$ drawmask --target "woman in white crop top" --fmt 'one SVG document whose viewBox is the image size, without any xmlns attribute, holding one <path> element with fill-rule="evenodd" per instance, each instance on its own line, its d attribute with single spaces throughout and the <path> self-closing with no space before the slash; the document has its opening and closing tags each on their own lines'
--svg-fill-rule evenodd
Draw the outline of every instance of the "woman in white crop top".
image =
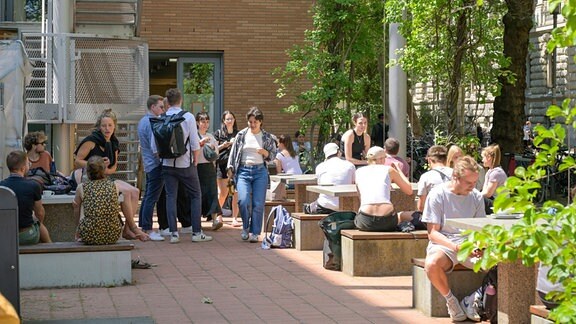
<svg viewBox="0 0 576 324">
<path fill-rule="evenodd" d="M 391 182 L 396 183 L 399 187 L 401 191 L 408 195 L 413 195 L 412 187 L 409 181 L 401 171 L 399 166 L 395 164 L 388 166 L 384 165 L 386 155 L 384 149 L 375 145 L 367 151 L 368 166 L 360 168 L 356 170 L 356 183 L 360 196 L 361 201 L 359 210 L 355 220 L 355 224 L 358 229 L 365 231 L 396 231 L 397 226 L 402 220 L 399 215 L 394 211 L 394 207 L 390 200 Z"/>
</svg>

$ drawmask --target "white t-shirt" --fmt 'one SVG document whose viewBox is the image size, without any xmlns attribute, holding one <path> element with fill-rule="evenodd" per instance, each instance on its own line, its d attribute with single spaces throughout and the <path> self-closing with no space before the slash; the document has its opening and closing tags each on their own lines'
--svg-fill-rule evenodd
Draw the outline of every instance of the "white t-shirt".
<svg viewBox="0 0 576 324">
<path fill-rule="evenodd" d="M 422 174 L 418 182 L 417 196 L 427 195 L 435 186 L 451 180 L 453 171 L 453 169 L 445 166 L 441 166 L 433 169 Z"/>
<path fill-rule="evenodd" d="M 468 195 L 455 195 L 448 187 L 448 183 L 443 183 L 433 188 L 428 195 L 425 204 L 422 217 L 422 222 L 442 225 L 439 232 L 450 238 L 459 237 L 462 230 L 445 224 L 446 219 L 463 218 L 476 218 L 485 217 L 485 210 L 483 198 L 480 192 L 475 189 Z"/>
<path fill-rule="evenodd" d="M 333 185 L 352 184 L 355 182 L 355 175 L 356 167 L 350 162 L 337 157 L 333 157 L 317 165 L 315 172 L 318 180 L 318 184 L 335 184 Z M 316 202 L 321 206 L 333 210 L 339 210 L 339 197 L 332 197 L 324 194 L 320 194 Z"/>
<path fill-rule="evenodd" d="M 360 168 L 356 170 L 356 182 L 360 196 L 361 201 L 360 204 L 362 206 L 372 204 L 391 203 L 390 199 L 391 183 L 389 172 L 390 167 L 385 165 L 376 164 L 372 164 Z"/>
<path fill-rule="evenodd" d="M 299 160 L 297 155 L 294 157 L 288 156 L 290 155 L 284 156 L 281 152 L 277 152 L 276 159 L 280 161 L 282 166 L 282 172 L 285 173 L 289 174 L 298 175 L 302 174 L 302 171 L 300 167 Z"/>
<path fill-rule="evenodd" d="M 255 135 L 251 131 L 247 131 L 244 140 L 244 144 L 242 148 L 241 163 L 243 165 L 255 165 L 264 163 L 264 159 L 262 155 L 258 153 L 258 149 L 263 148 L 263 144 L 262 131 Z"/>
</svg>

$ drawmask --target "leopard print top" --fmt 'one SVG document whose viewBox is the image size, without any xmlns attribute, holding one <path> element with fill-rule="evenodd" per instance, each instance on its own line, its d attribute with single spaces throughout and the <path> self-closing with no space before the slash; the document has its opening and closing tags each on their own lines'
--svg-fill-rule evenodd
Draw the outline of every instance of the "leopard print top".
<svg viewBox="0 0 576 324">
<path fill-rule="evenodd" d="M 101 179 L 99 180 L 88 181 L 83 183 L 83 197 L 82 202 L 85 217 L 80 221 L 79 228 L 79 236 L 83 243 L 90 245 L 103 245 L 116 243 L 120 236 L 122 229 L 122 223 L 119 214 L 120 210 L 117 190 L 113 181 L 109 179 Z"/>
</svg>

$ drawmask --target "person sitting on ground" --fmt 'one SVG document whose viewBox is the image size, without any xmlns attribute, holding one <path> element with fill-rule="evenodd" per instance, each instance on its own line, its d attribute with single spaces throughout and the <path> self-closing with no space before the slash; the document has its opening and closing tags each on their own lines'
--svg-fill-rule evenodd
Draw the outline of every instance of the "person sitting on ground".
<svg viewBox="0 0 576 324">
<path fill-rule="evenodd" d="M 24 178 L 29 169 L 29 163 L 26 153 L 22 151 L 14 151 L 9 153 L 6 159 L 6 165 L 10 172 L 10 176 L 2 181 L 0 181 L 0 186 L 4 186 L 12 190 L 16 195 L 18 206 L 19 245 L 29 245 L 36 244 L 40 242 L 45 243 L 51 242 L 49 232 L 43 223 L 45 212 L 42 202 L 42 188 L 40 184 L 33 180 Z"/>
<path fill-rule="evenodd" d="M 318 184 L 331 184 L 335 185 L 354 184 L 355 180 L 355 166 L 350 162 L 341 158 L 341 152 L 338 145 L 334 143 L 329 143 L 324 146 L 323 150 L 325 157 L 325 161 L 321 163 L 316 167 L 315 172 Z M 336 211 L 340 211 L 339 202 L 339 198 L 326 195 L 327 194 L 319 194 L 318 199 L 310 204 L 304 204 L 304 210 L 306 214 L 329 214 Z"/>
<path fill-rule="evenodd" d="M 368 166 L 357 169 L 355 174 L 356 184 L 360 197 L 360 207 L 354 221 L 357 228 L 362 231 L 380 231 L 387 232 L 396 231 L 399 224 L 404 221 L 411 221 L 410 213 L 396 213 L 390 199 L 391 183 L 396 183 L 402 192 L 408 195 L 413 195 L 411 183 L 401 171 L 399 163 L 394 163 L 390 166 L 384 165 L 386 155 L 385 151 L 382 147 L 374 146 L 369 149 L 366 156 L 368 162 Z M 405 219 L 402 215 L 406 215 Z"/>
<path fill-rule="evenodd" d="M 81 169 L 85 168 L 89 158 L 96 155 L 103 157 L 107 167 L 105 170 L 106 175 L 111 175 L 116 172 L 118 164 L 119 142 L 115 134 L 117 123 L 116 114 L 110 109 L 105 109 L 97 119 L 92 133 L 83 139 L 74 152 L 75 160 L 75 167 Z M 121 205 L 122 211 L 126 220 L 126 226 L 124 227 L 123 236 L 127 239 L 139 239 L 143 241 L 149 240 L 149 235 L 136 226 L 134 219 L 135 212 L 138 206 L 139 194 L 139 190 L 135 187 L 121 180 L 117 180 L 118 183 L 124 196 L 124 200 Z M 76 175 L 83 173 L 83 172 L 75 172 Z M 81 180 L 85 180 L 84 175 Z"/>
<path fill-rule="evenodd" d="M 26 149 L 28 160 L 30 164 L 31 169 L 40 167 L 47 173 L 53 171 L 51 167 L 53 162 L 53 159 L 49 152 L 46 151 L 47 137 L 43 132 L 39 131 L 37 132 L 32 132 L 27 134 L 24 139 L 24 148 Z"/>
<path fill-rule="evenodd" d="M 120 218 L 120 206 L 118 197 L 120 191 L 120 187 L 117 182 L 107 177 L 105 173 L 106 165 L 103 158 L 95 155 L 88 159 L 86 169 L 88 180 L 78 185 L 73 203 L 75 215 L 78 227 L 77 234 L 77 238 L 85 244 L 90 245 L 106 245 L 116 243 L 120 237 L 122 232 L 122 222 Z"/>
<path fill-rule="evenodd" d="M 395 163 L 402 167 L 401 168 L 402 173 L 407 177 L 409 177 L 410 167 L 408 163 L 402 158 L 397 155 L 399 151 L 400 147 L 399 141 L 395 138 L 391 137 L 385 140 L 384 147 L 386 151 L 386 158 L 384 164 L 385 165 L 389 166 Z"/>
<path fill-rule="evenodd" d="M 507 175 L 500 165 L 501 157 L 500 148 L 498 144 L 492 144 L 482 150 L 482 158 L 483 166 L 488 169 L 485 175 L 484 185 L 481 192 L 484 198 L 486 214 L 491 214 L 492 210 L 493 202 L 497 194 L 496 191 L 497 188 L 503 186 L 507 179 Z"/>
<path fill-rule="evenodd" d="M 458 300 L 453 294 L 448 283 L 447 274 L 451 272 L 457 264 L 461 263 L 468 268 L 472 268 L 471 257 L 477 257 L 481 255 L 473 255 L 463 262 L 458 262 L 457 255 L 461 245 L 467 238 L 461 235 L 461 230 L 446 224 L 446 219 L 461 218 L 472 218 L 485 217 L 485 212 L 481 194 L 474 187 L 478 178 L 480 167 L 471 156 L 463 156 L 454 166 L 452 177 L 450 181 L 434 187 L 428 195 L 425 204 L 422 219 L 427 225 L 429 242 L 425 262 L 425 270 L 431 283 L 446 300 L 449 314 L 453 321 L 464 321 L 468 317 L 474 321 L 477 317 L 472 303 L 463 301 L 463 308 Z"/>
</svg>

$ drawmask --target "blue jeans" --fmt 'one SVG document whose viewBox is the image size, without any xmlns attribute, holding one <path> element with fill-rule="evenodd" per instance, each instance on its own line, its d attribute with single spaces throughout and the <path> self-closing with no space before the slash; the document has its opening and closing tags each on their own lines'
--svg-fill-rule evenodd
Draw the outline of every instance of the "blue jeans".
<svg viewBox="0 0 576 324">
<path fill-rule="evenodd" d="M 158 166 L 148 173 L 146 175 L 146 185 L 145 194 L 142 200 L 141 207 L 139 214 L 139 224 L 143 230 L 147 231 L 152 229 L 152 223 L 153 213 L 154 207 L 158 201 L 164 187 L 164 180 L 162 176 L 162 165 Z"/>
<path fill-rule="evenodd" d="M 178 168 L 163 166 L 162 173 L 165 182 L 166 198 L 166 207 L 168 224 L 171 232 L 177 232 L 177 226 L 176 221 L 177 217 L 177 207 L 178 185 L 181 184 L 187 192 L 190 204 L 190 213 L 192 232 L 195 234 L 202 232 L 201 223 L 201 192 L 197 169 L 193 164 L 189 168 Z"/>
<path fill-rule="evenodd" d="M 267 189 L 269 180 L 267 168 L 265 164 L 250 166 L 240 166 L 236 176 L 236 184 L 237 188 L 239 209 L 243 223 L 243 229 L 255 235 L 260 235 L 262 228 L 263 217 Z"/>
</svg>

